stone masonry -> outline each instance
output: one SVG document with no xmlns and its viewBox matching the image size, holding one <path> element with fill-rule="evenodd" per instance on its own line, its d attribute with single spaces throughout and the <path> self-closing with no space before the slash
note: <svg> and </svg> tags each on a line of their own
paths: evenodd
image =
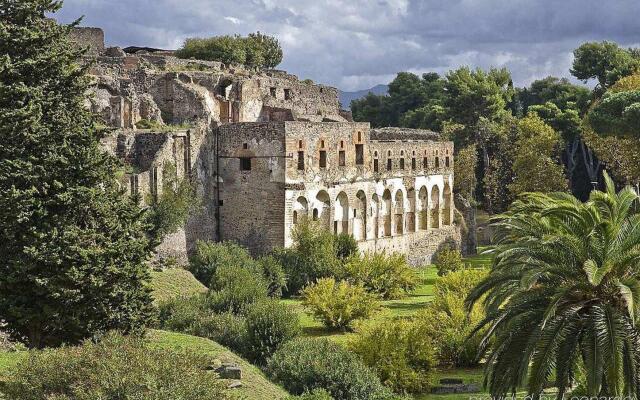
<svg viewBox="0 0 640 400">
<path fill-rule="evenodd" d="M 453 183 L 453 145 L 434 132 L 399 128 L 371 129 L 368 123 L 352 122 L 349 114 L 340 109 L 337 89 L 308 82 L 280 70 L 259 71 L 240 66 L 205 61 L 177 59 L 167 51 L 138 50 L 134 55 L 113 47 L 105 50 L 102 30 L 84 28 L 73 37 L 77 43 L 92 48 L 87 57 L 94 61 L 91 73 L 95 78 L 94 95 L 88 106 L 115 130 L 103 144 L 126 164 L 127 172 L 123 185 L 147 202 L 162 193 L 163 174 L 169 164 L 175 168 L 179 177 L 191 179 L 196 184 L 199 207 L 180 231 L 166 238 L 158 251 L 160 257 L 173 257 L 183 260 L 198 240 L 233 240 L 247 246 L 255 255 L 292 244 L 292 229 L 304 218 L 318 220 L 332 232 L 353 234 L 362 251 L 395 251 L 404 253 L 413 264 L 430 262 L 433 255 L 444 246 L 460 246 L 460 228 L 454 224 Z"/>
</svg>

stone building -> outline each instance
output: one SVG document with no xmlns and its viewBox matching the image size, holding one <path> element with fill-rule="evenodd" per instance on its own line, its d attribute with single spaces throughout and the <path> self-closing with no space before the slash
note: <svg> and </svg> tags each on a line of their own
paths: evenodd
<svg viewBox="0 0 640 400">
<path fill-rule="evenodd" d="M 168 51 L 138 50 L 132 54 L 117 48 L 104 48 L 102 31 L 93 29 L 74 35 L 80 44 L 84 38 L 90 44 L 95 62 L 91 72 L 95 79 L 95 95 L 88 106 L 114 130 L 103 143 L 127 165 L 127 178 L 123 183 L 131 193 L 148 200 L 161 195 L 163 178 L 168 166 L 181 178 L 191 179 L 196 185 L 199 206 L 182 230 L 165 239 L 158 255 L 183 258 L 198 240 L 235 240 L 257 254 L 292 244 L 292 228 L 305 218 L 319 220 L 329 231 L 352 234 L 363 251 L 395 251 L 405 253 L 413 264 L 428 262 L 441 246 L 460 243 L 460 228 L 454 223 L 453 186 L 453 145 L 434 132 L 397 128 L 371 129 L 368 123 L 351 121 L 350 115 L 339 108 L 337 89 L 307 81 L 281 71 L 260 71 L 214 62 L 177 59 Z"/>
</svg>

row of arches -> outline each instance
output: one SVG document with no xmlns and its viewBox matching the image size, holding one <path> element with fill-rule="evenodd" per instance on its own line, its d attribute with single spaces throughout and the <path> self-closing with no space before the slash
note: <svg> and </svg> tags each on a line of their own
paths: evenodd
<svg viewBox="0 0 640 400">
<path fill-rule="evenodd" d="M 439 186 L 434 185 L 429 193 L 427 187 L 423 185 L 417 192 L 412 187 L 406 191 L 406 196 L 403 190 L 397 190 L 393 196 L 391 189 L 386 189 L 380 197 L 376 192 L 368 196 L 363 190 L 358 191 L 351 202 L 343 190 L 332 200 L 327 191 L 322 190 L 316 195 L 311 208 L 307 198 L 303 196 L 298 197 L 293 205 L 293 223 L 297 224 L 302 218 L 310 218 L 319 222 L 324 226 L 337 234 L 342 233 L 352 234 L 358 241 L 402 235 L 428 229 L 435 229 L 452 224 L 452 194 L 450 184 L 445 182 L 442 197 Z"/>
</svg>

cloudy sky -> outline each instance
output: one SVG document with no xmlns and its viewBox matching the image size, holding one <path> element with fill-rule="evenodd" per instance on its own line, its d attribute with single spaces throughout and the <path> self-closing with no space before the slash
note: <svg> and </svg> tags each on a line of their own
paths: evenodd
<svg viewBox="0 0 640 400">
<path fill-rule="evenodd" d="M 108 45 L 142 45 L 163 48 L 178 48 L 186 37 L 228 34 L 246 34 L 257 31 L 277 36 L 284 50 L 284 61 L 279 67 L 299 76 L 348 90 L 365 89 L 380 83 L 388 83 L 398 71 L 424 72 L 429 71 L 443 72 L 462 65 L 475 67 L 506 66 L 511 70 L 516 84 L 521 86 L 548 75 L 568 76 L 572 58 L 572 50 L 586 40 L 613 40 L 625 46 L 638 46 L 640 42 L 640 0 L 323 0 L 67 0 L 57 19 L 68 22 L 84 14 L 83 25 L 103 27 Z"/>
</svg>

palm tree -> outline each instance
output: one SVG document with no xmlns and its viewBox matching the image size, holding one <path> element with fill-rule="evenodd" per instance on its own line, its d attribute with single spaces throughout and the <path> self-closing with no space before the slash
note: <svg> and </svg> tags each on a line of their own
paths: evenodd
<svg viewBox="0 0 640 400">
<path fill-rule="evenodd" d="M 640 214 L 637 210 L 639 197 L 628 187 L 616 193 L 612 180 L 605 173 L 606 191 L 593 191 L 587 202 L 583 203 L 566 193 L 543 194 L 535 193 L 526 194 L 514 203 L 508 212 L 498 217 L 495 222 L 496 235 L 495 260 L 490 273 L 471 293 L 466 301 L 468 307 L 481 300 L 488 315 L 476 329 L 488 328 L 482 346 L 492 345 L 485 366 L 485 385 L 493 397 L 515 394 L 517 388 L 525 387 L 531 396 L 538 396 L 554 377 L 559 399 L 579 382 L 588 396 L 640 396 L 639 378 L 640 366 L 640 339 L 638 327 L 640 303 Z"/>
</svg>

